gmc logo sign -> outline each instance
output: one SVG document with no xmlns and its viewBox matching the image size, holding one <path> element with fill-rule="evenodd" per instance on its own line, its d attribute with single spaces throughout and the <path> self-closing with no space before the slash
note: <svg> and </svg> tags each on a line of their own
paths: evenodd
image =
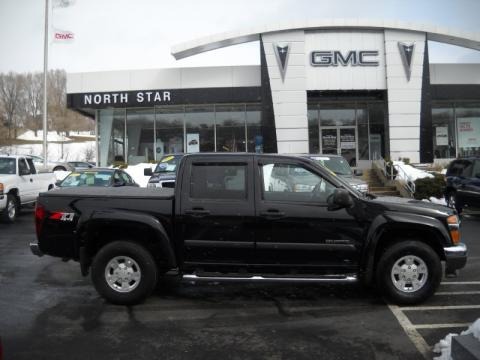
<svg viewBox="0 0 480 360">
<path fill-rule="evenodd" d="M 340 65 L 345 66 L 349 65 L 356 66 L 378 66 L 379 62 L 376 59 L 379 53 L 377 50 L 370 50 L 354 51 L 356 50 L 349 51 L 343 54 L 341 51 L 334 50 L 330 51 L 313 51 L 311 54 L 311 66 L 336 66 Z"/>
</svg>

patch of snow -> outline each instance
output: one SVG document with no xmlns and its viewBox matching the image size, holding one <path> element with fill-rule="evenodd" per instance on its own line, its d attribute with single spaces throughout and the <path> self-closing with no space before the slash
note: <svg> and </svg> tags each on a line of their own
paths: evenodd
<svg viewBox="0 0 480 360">
<path fill-rule="evenodd" d="M 37 131 L 37 136 L 35 136 L 35 132 L 31 130 L 29 130 L 17 137 L 17 139 L 31 141 L 43 141 L 43 130 L 41 130 Z M 65 136 L 61 135 L 60 136 L 57 132 L 51 131 L 47 133 L 47 141 L 52 142 L 50 141 L 62 142 L 71 141 L 71 139 Z"/>
<path fill-rule="evenodd" d="M 433 175 L 423 170 L 418 169 L 410 165 L 406 165 L 401 161 L 394 161 L 393 164 L 395 168 L 398 172 L 396 179 L 400 179 L 413 182 L 418 179 L 425 178 L 433 178 Z"/>
<path fill-rule="evenodd" d="M 439 198 L 431 197 L 430 196 L 429 201 L 433 203 L 442 205 L 447 206 L 447 204 L 445 200 L 445 198 Z"/>
<path fill-rule="evenodd" d="M 87 141 L 83 142 L 61 143 L 48 143 L 48 163 L 59 161 L 86 161 L 86 152 L 95 153 L 95 141 Z M 0 153 L 8 153 L 18 155 L 32 155 L 43 156 L 43 144 L 23 144 L 21 145 L 16 145 L 0 147 Z M 94 157 L 91 161 L 95 161 Z"/>
<path fill-rule="evenodd" d="M 134 165 L 128 166 L 128 167 L 124 169 L 134 180 L 141 187 L 146 187 L 148 183 L 148 181 L 150 177 L 144 175 L 144 169 L 146 168 L 150 168 L 154 170 L 156 166 L 156 164 L 148 163 L 140 163 L 136 165 Z"/>
<path fill-rule="evenodd" d="M 438 342 L 434 347 L 433 351 L 436 353 L 440 353 L 440 356 L 434 358 L 434 360 L 452 360 L 451 353 L 451 348 L 452 338 L 459 335 L 455 333 L 450 333 L 443 339 Z M 473 334 L 474 337 L 480 341 L 480 318 L 470 325 L 468 329 L 460 333 L 460 335 L 464 335 Z"/>
</svg>

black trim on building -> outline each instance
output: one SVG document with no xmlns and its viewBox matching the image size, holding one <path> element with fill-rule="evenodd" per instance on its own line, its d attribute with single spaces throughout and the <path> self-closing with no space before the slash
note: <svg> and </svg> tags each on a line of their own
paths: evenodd
<svg viewBox="0 0 480 360">
<path fill-rule="evenodd" d="M 436 84 L 434 85 L 430 85 L 431 89 L 431 97 L 432 101 L 448 101 L 452 102 L 457 101 L 480 101 L 480 85 L 474 84 Z"/>
<path fill-rule="evenodd" d="M 172 89 L 148 90 L 81 93 L 75 93 L 67 94 L 67 108 L 80 110 L 85 108 L 92 109 L 119 108 L 149 107 L 167 105 L 178 105 L 218 103 L 246 103 L 250 102 L 259 103 L 262 99 L 262 87 L 226 87 L 223 88 Z"/>
<path fill-rule="evenodd" d="M 386 99 L 386 90 L 328 90 L 324 91 L 316 90 L 308 90 L 307 95 L 308 101 L 316 102 L 343 101 L 370 101 L 374 100 L 385 101 Z"/>
<path fill-rule="evenodd" d="M 277 143 L 275 121 L 272 96 L 267 64 L 264 48 L 263 37 L 260 36 L 261 69 L 261 97 L 262 111 L 261 130 L 264 141 L 264 153 L 277 153 Z"/>
<path fill-rule="evenodd" d="M 429 163 L 433 162 L 433 133 L 432 122 L 431 99 L 430 77 L 429 68 L 428 43 L 426 40 L 425 43 L 423 69 L 422 82 L 421 101 L 420 124 L 420 163 Z"/>
</svg>

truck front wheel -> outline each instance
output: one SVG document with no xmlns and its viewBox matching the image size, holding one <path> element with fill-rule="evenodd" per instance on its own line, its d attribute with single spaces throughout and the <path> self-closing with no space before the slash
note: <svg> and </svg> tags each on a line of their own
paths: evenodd
<svg viewBox="0 0 480 360">
<path fill-rule="evenodd" d="M 141 302 L 150 295 L 156 285 L 158 276 L 157 267 L 153 258 L 149 251 L 142 246 L 136 243 L 122 240 L 113 242 L 106 245 L 98 252 L 93 261 L 91 274 L 93 283 L 98 293 L 110 302 L 115 304 L 124 305 L 133 305 Z"/>
<path fill-rule="evenodd" d="M 422 302 L 432 295 L 439 286 L 442 276 L 442 269 L 440 259 L 438 255 L 431 247 L 424 243 L 419 241 L 402 241 L 387 248 L 380 258 L 377 268 L 377 284 L 384 295 L 391 301 L 398 304 L 413 304 Z"/>
</svg>

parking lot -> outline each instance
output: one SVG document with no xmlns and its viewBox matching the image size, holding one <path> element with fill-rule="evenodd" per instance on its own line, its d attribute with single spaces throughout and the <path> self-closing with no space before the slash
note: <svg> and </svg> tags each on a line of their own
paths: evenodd
<svg viewBox="0 0 480 360">
<path fill-rule="evenodd" d="M 157 357 L 168 359 L 256 358 L 260 359 L 310 359 L 314 358 L 337 359 L 420 359 L 432 357 L 431 346 L 450 332 L 460 332 L 480 316 L 480 245 L 476 242 L 480 228 L 480 218 L 467 216 L 463 219 L 462 230 L 469 249 L 468 265 L 457 278 L 445 279 L 436 295 L 424 304 L 412 307 L 399 307 L 387 304 L 377 295 L 356 285 L 338 287 L 305 285 L 209 284 L 186 283 L 181 286 L 165 284 L 142 305 L 131 307 L 116 306 L 105 303 L 96 293 L 89 279 L 81 277 L 78 264 L 48 257 L 37 258 L 30 253 L 28 243 L 35 240 L 32 210 L 25 210 L 15 225 L 0 224 L 0 331 L 6 359 L 132 359 L 149 359 Z"/>
</svg>

